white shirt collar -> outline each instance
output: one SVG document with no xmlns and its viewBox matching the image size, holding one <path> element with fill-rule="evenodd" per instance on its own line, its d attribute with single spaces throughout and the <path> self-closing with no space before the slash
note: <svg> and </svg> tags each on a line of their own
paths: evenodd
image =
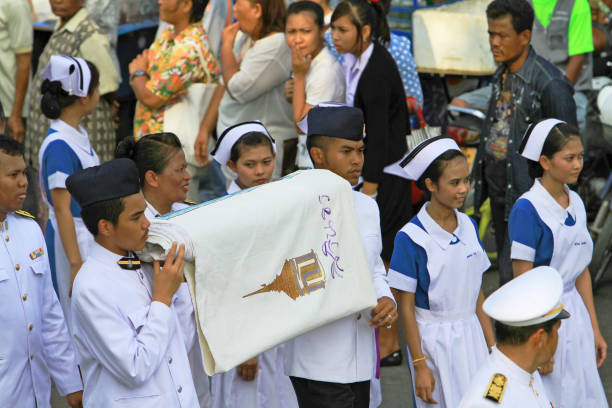
<svg viewBox="0 0 612 408">
<path fill-rule="evenodd" d="M 238 185 L 234 179 L 229 186 L 227 190 L 228 195 L 229 194 L 233 194 L 234 193 L 242 190 Z"/>
<path fill-rule="evenodd" d="M 374 46 L 374 43 L 371 43 L 361 55 L 357 59 L 353 54 L 349 53 L 345 54 L 343 60 L 342 64 L 344 68 L 345 72 L 351 73 L 355 73 L 359 70 L 359 73 L 363 72 L 372 54 Z"/>
<path fill-rule="evenodd" d="M 512 375 L 512 381 L 516 380 L 525 386 L 529 386 L 533 381 L 533 375 L 524 370 L 520 367 L 503 353 L 495 346 L 492 349 L 492 354 L 493 358 L 503 364 L 508 370 L 508 374 Z"/>
<path fill-rule="evenodd" d="M 537 178 L 534 182 L 533 189 L 545 202 L 547 205 L 547 210 L 554 215 L 554 217 L 558 219 L 561 224 L 564 224 L 567 218 L 568 214 L 575 220 L 576 218 L 576 213 L 574 201 L 567 185 L 564 185 L 564 189 L 569 198 L 569 205 L 567 208 L 563 208 L 541 183 L 541 179 Z"/>
<path fill-rule="evenodd" d="M 82 152 L 92 156 L 95 154 L 92 148 L 87 131 L 83 127 L 79 125 L 78 130 L 69 125 L 65 122 L 59 119 L 56 119 L 51 122 L 50 127 L 51 128 L 62 134 L 65 138 L 69 140 L 73 146 L 82 150 Z"/>
<path fill-rule="evenodd" d="M 145 201 L 147 206 L 145 212 L 145 214 L 149 219 L 154 218 L 160 215 L 161 215 L 154 207 L 151 203 L 146 200 Z"/>
<path fill-rule="evenodd" d="M 427 232 L 442 249 L 445 250 L 452 244 L 453 245 L 460 243 L 464 245 L 466 244 L 462 238 L 463 234 L 463 230 L 458 210 L 454 209 L 457 220 L 458 226 L 452 234 L 443 229 L 429 214 L 426 210 L 430 203 L 431 202 L 426 202 L 422 207 L 417 216 L 419 220 Z"/>
<path fill-rule="evenodd" d="M 342 66 L 346 80 L 346 101 L 347 105 L 352 106 L 354 105 L 354 99 L 358 83 L 362 74 L 366 67 L 373 52 L 374 45 L 372 42 L 360 56 L 359 58 L 355 58 L 354 54 L 348 53 L 343 56 Z"/>
<path fill-rule="evenodd" d="M 123 257 L 105 248 L 95 241 L 91 244 L 88 255 L 88 258 L 95 259 L 103 264 L 111 266 L 115 266 L 120 269 L 119 265 L 116 263 Z"/>
</svg>

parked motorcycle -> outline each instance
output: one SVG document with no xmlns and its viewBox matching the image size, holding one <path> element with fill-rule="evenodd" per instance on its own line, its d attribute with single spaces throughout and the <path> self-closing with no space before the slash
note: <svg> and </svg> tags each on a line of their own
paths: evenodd
<svg viewBox="0 0 612 408">
<path fill-rule="evenodd" d="M 590 267 L 593 289 L 595 290 L 601 283 L 606 272 L 612 268 L 612 172 L 611 171 L 608 179 L 600 194 L 602 203 L 593 222 L 590 227 L 590 231 L 594 238 L 594 246 L 593 255 Z"/>
</svg>

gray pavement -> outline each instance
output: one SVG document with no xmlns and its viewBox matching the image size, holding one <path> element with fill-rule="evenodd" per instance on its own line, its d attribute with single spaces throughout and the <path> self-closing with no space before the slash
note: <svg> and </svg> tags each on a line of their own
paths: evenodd
<svg viewBox="0 0 612 408">
<path fill-rule="evenodd" d="M 381 408 L 412 408 L 412 390 L 410 374 L 404 359 L 404 364 L 397 367 L 385 367 L 381 369 L 381 374 L 383 397 Z M 595 302 L 602 333 L 608 344 L 612 355 L 612 266 L 607 275 L 607 279 L 595 293 Z M 609 356 L 600 369 L 600 373 L 607 395 L 608 401 L 612 402 L 612 356 Z M 490 271 L 484 275 L 484 291 L 486 296 L 498 287 L 498 275 L 496 271 Z M 58 396 L 54 389 L 51 405 L 55 408 L 63 408 L 68 407 L 64 399 Z M 402 338 L 402 348 L 405 348 Z"/>
</svg>

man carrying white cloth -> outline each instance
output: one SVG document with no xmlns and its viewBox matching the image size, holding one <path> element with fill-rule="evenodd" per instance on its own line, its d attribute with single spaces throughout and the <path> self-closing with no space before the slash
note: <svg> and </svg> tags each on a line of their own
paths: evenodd
<svg viewBox="0 0 612 408">
<path fill-rule="evenodd" d="M 385 269 L 380 254 L 382 247 L 379 212 L 376 202 L 367 195 L 354 191 L 354 205 L 362 242 L 378 301 L 377 305 L 368 317 L 364 312 L 351 315 L 302 335 L 286 343 L 285 373 L 291 377 L 300 407 L 335 408 L 369 408 L 370 380 L 374 377 L 377 363 L 374 328 L 391 325 L 397 318 L 396 306 L 387 282 Z M 300 127 L 307 135 L 307 147 L 316 169 L 327 169 L 344 178 L 352 185 L 358 184 L 364 160 L 364 118 L 360 109 L 332 103 L 317 105 L 310 110 L 306 118 L 300 123 Z"/>
<path fill-rule="evenodd" d="M 199 404 L 188 359 L 188 351 L 193 347 L 195 324 L 190 296 L 183 274 L 184 245 L 177 253 L 176 243 L 171 247 L 162 270 L 156 261 L 153 270 L 142 268 L 138 259 L 132 252 L 143 248 L 147 238 L 149 223 L 144 214 L 147 205 L 140 190 L 138 170 L 131 159 L 117 159 L 73 174 L 67 180 L 66 187 L 82 208 L 81 217 L 95 239 L 87 259 L 75 279 L 72 295 L 73 334 L 80 361 L 84 384 L 83 404 L 87 407 L 122 407 L 197 408 Z"/>
</svg>

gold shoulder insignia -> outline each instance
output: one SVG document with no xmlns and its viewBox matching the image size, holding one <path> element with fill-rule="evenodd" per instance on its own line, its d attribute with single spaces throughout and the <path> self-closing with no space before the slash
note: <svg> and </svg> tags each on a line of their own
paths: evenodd
<svg viewBox="0 0 612 408">
<path fill-rule="evenodd" d="M 484 398 L 488 399 L 497 403 L 501 403 L 507 382 L 507 378 L 503 374 L 495 373 L 491 379 L 484 395 Z"/>
<path fill-rule="evenodd" d="M 197 202 L 189 200 L 184 200 L 183 202 L 186 204 L 191 206 L 194 205 L 198 204 Z"/>
<path fill-rule="evenodd" d="M 25 211 L 21 210 L 16 210 L 15 213 L 21 216 L 33 219 L 35 219 L 35 217 L 29 213 Z"/>
</svg>

